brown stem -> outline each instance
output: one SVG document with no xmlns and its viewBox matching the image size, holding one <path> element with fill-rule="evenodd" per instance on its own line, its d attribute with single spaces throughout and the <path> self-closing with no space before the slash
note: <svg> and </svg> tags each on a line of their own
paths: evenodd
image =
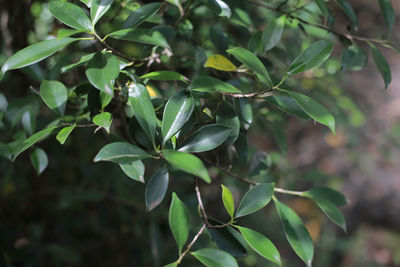
<svg viewBox="0 0 400 267">
<path fill-rule="evenodd" d="M 178 264 L 180 264 L 183 258 L 190 250 L 195 243 L 204 231 L 206 227 L 206 224 L 203 224 L 199 231 L 195 236 L 191 242 L 188 245 L 185 251 L 181 254 L 176 262 Z"/>
<path fill-rule="evenodd" d="M 126 55 L 118 51 L 113 48 L 108 44 L 99 36 L 95 33 L 93 33 L 94 37 L 106 48 L 111 51 L 114 55 L 118 56 L 130 62 L 132 62 L 136 60 L 136 59 Z"/>
</svg>

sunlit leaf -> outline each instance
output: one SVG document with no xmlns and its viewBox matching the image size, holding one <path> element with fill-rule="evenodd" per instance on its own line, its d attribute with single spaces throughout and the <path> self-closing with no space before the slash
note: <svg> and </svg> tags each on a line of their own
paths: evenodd
<svg viewBox="0 0 400 267">
<path fill-rule="evenodd" d="M 232 71 L 236 71 L 236 67 L 230 60 L 223 56 L 218 54 L 217 54 L 209 57 L 204 65 L 205 67 L 212 68 L 223 71 L 228 71 L 226 72 Z"/>
<path fill-rule="evenodd" d="M 108 161 L 116 163 L 129 163 L 150 157 L 150 155 L 146 152 L 140 148 L 136 146 L 129 143 L 123 142 L 115 142 L 106 145 L 102 148 L 94 158 L 94 162 L 104 161 Z"/>
</svg>

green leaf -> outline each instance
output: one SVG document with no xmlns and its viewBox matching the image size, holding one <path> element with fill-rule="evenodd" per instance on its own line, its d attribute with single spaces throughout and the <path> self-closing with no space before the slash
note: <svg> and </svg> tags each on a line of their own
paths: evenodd
<svg viewBox="0 0 400 267">
<path fill-rule="evenodd" d="M 73 124 L 73 125 L 65 127 L 61 130 L 59 132 L 56 137 L 56 139 L 61 143 L 59 144 L 64 144 L 66 140 L 75 127 L 76 125 L 76 123 Z"/>
<path fill-rule="evenodd" d="M 158 46 L 170 49 L 169 45 L 167 41 L 163 35 L 160 32 L 148 29 L 138 28 L 134 28 L 136 29 L 124 29 L 113 32 L 107 35 L 109 37 L 116 39 L 134 42 L 145 44 Z"/>
<path fill-rule="evenodd" d="M 15 161 L 16 158 L 23 152 L 38 142 L 46 138 L 57 126 L 53 126 L 42 130 L 34 134 L 28 138 L 21 144 L 18 147 L 14 153 L 12 160 Z"/>
<path fill-rule="evenodd" d="M 234 109 L 230 103 L 226 101 L 224 101 L 220 106 L 216 116 L 216 120 L 217 124 L 221 124 L 231 128 L 232 130 L 230 134 L 225 143 L 226 147 L 234 143 L 237 139 L 239 135 L 240 127 L 240 122 L 239 118 Z"/>
<path fill-rule="evenodd" d="M 141 79 L 160 80 L 163 81 L 182 81 L 186 83 L 188 83 L 188 79 L 186 77 L 179 73 L 172 71 L 154 71 L 140 76 Z"/>
<path fill-rule="evenodd" d="M 63 23 L 75 29 L 80 30 L 85 30 L 92 31 L 93 27 L 92 23 L 83 10 L 79 7 L 73 4 L 67 2 L 59 1 L 51 1 L 49 4 L 49 9 L 52 14 L 59 20 Z"/>
<path fill-rule="evenodd" d="M 82 2 L 89 8 L 91 7 L 92 1 L 93 0 L 79 0 Z"/>
<path fill-rule="evenodd" d="M 36 148 L 30 152 L 30 157 L 32 164 L 36 171 L 37 175 L 39 175 L 47 168 L 48 164 L 48 158 L 45 152 L 45 151 L 40 148 Z"/>
<path fill-rule="evenodd" d="M 270 201 L 273 195 L 274 191 L 274 183 L 262 183 L 253 187 L 247 191 L 240 203 L 235 215 L 235 218 L 241 217 L 255 212 L 261 209 L 267 205 Z"/>
<path fill-rule="evenodd" d="M 384 81 L 385 85 L 385 89 L 387 89 L 392 80 L 390 67 L 384 57 L 374 44 L 370 43 L 369 44 L 374 62 L 382 77 Z"/>
<path fill-rule="evenodd" d="M 244 241 L 240 234 L 235 230 L 231 227 L 225 227 L 211 228 L 207 227 L 207 230 L 210 235 L 212 239 L 218 247 L 218 248 L 227 252 L 236 258 L 247 257 L 247 252 L 244 246 Z M 222 225 L 222 223 L 215 220 L 211 218 L 208 218 L 209 223 L 214 226 L 218 225 Z"/>
<path fill-rule="evenodd" d="M 235 210 L 234 203 L 234 201 L 232 193 L 228 188 L 221 184 L 222 190 L 222 198 L 224 206 L 231 218 L 233 218 Z"/>
<path fill-rule="evenodd" d="M 120 166 L 124 173 L 130 178 L 140 182 L 142 183 L 146 182 L 144 180 L 145 167 L 142 161 L 141 160 L 137 160 L 129 163 L 121 163 Z"/>
<path fill-rule="evenodd" d="M 75 68 L 84 64 L 90 61 L 96 54 L 97 53 L 92 53 L 82 56 L 78 62 L 65 66 L 61 68 L 61 73 L 64 73 Z"/>
<path fill-rule="evenodd" d="M 131 13 L 125 21 L 123 27 L 121 28 L 125 29 L 130 28 L 134 28 L 139 25 L 145 21 L 150 17 L 157 13 L 161 6 L 161 2 L 156 2 L 144 5 L 132 12 Z"/>
<path fill-rule="evenodd" d="M 348 18 L 349 18 L 355 29 L 357 29 L 359 24 L 358 19 L 351 5 L 345 0 L 336 0 L 336 1 L 340 7 L 341 7 Z"/>
<path fill-rule="evenodd" d="M 155 138 L 156 126 L 157 120 L 156 116 L 147 88 L 142 84 L 135 83 L 130 85 L 128 89 L 129 97 L 129 101 L 135 113 L 135 116 L 139 123 L 142 128 L 151 141 L 154 142 Z"/>
<path fill-rule="evenodd" d="M 205 92 L 209 92 L 234 93 L 241 93 L 237 88 L 228 83 L 224 82 L 212 77 L 206 76 L 200 76 L 193 80 L 189 87 L 190 90 Z"/>
<path fill-rule="evenodd" d="M 358 71 L 362 69 L 366 66 L 368 59 L 367 53 L 362 49 L 356 45 L 354 44 L 347 49 L 343 51 L 341 60 L 342 62 L 341 70 L 347 70 Z"/>
<path fill-rule="evenodd" d="M 395 22 L 395 15 L 393 7 L 390 0 L 379 0 L 379 6 L 382 14 L 383 14 L 385 21 L 387 25 L 389 34 L 392 30 L 393 26 Z"/>
<path fill-rule="evenodd" d="M 184 141 L 179 149 L 179 151 L 194 153 L 202 152 L 211 150 L 219 146 L 229 137 L 233 130 L 232 128 L 224 125 L 218 124 L 208 125 L 202 127 L 196 131 Z"/>
<path fill-rule="evenodd" d="M 325 2 L 325 0 L 314 0 L 317 5 L 321 11 L 325 19 L 329 16 L 329 10 Z"/>
<path fill-rule="evenodd" d="M 218 14 L 218 16 L 223 17 L 227 17 L 228 19 L 231 15 L 231 10 L 227 4 L 224 1 L 220 0 L 203 0 L 210 8 L 212 10 Z"/>
<path fill-rule="evenodd" d="M 215 26 L 211 26 L 209 30 L 209 36 L 210 40 L 219 53 L 224 54 L 226 54 L 226 51 L 229 47 L 229 41 L 226 33 L 220 29 L 221 28 Z"/>
<path fill-rule="evenodd" d="M 103 127 L 109 134 L 110 132 L 110 127 L 113 119 L 111 113 L 107 112 L 105 112 L 95 115 L 92 120 L 94 124 L 99 125 L 97 126 Z"/>
<path fill-rule="evenodd" d="M 340 193 L 327 187 L 315 187 L 311 189 L 302 193 L 302 196 L 307 197 L 315 201 L 316 203 L 321 209 L 328 217 L 330 219 L 335 223 L 341 227 L 346 232 L 346 226 L 345 219 L 343 215 L 337 206 L 341 206 L 347 204 L 346 198 Z"/>
<path fill-rule="evenodd" d="M 224 251 L 216 249 L 211 248 L 208 248 L 204 249 L 198 250 L 194 252 L 191 252 L 191 254 L 207 267 L 238 267 L 238 265 L 234 257 L 233 257 L 228 253 Z"/>
<path fill-rule="evenodd" d="M 246 49 L 239 47 L 234 47 L 236 48 L 228 49 L 227 52 L 231 54 L 235 57 L 235 58 L 241 62 L 249 69 L 253 71 L 256 75 L 260 82 L 267 86 L 272 86 L 272 83 L 268 72 L 263 64 L 253 53 Z"/>
<path fill-rule="evenodd" d="M 252 105 L 248 98 L 236 98 L 235 101 L 235 106 L 237 111 L 238 109 L 239 116 L 242 123 L 244 129 L 247 130 L 248 130 L 253 121 L 253 114 Z"/>
<path fill-rule="evenodd" d="M 119 61 L 117 57 L 109 53 L 105 53 L 99 52 L 90 60 L 87 66 L 86 71 L 86 76 L 89 81 L 93 86 L 109 95 L 113 96 L 113 80 L 117 78 L 119 75 L 120 70 L 119 65 Z"/>
<path fill-rule="evenodd" d="M 275 246 L 268 238 L 261 234 L 251 229 L 243 227 L 237 226 L 236 226 L 240 231 L 242 235 L 251 248 L 255 251 L 261 256 L 281 266 L 282 266 L 282 264 L 279 252 Z"/>
<path fill-rule="evenodd" d="M 315 198 L 324 198 L 331 202 L 337 206 L 342 206 L 347 204 L 348 202 L 344 196 L 339 192 L 330 188 L 326 187 L 315 187 L 307 191 L 303 192 L 302 196 L 310 197 Z"/>
<path fill-rule="evenodd" d="M 115 1 L 113 0 L 92 0 L 91 10 L 91 19 L 94 26 L 100 19 L 109 9 L 113 3 Z"/>
<path fill-rule="evenodd" d="M 150 179 L 146 186 L 145 192 L 145 196 L 146 208 L 148 212 L 152 211 L 155 208 L 161 203 L 164 198 L 167 191 L 169 180 L 168 168 L 165 166 L 155 172 Z"/>
<path fill-rule="evenodd" d="M 330 129 L 333 134 L 335 134 L 335 120 L 331 113 L 323 106 L 322 105 L 311 98 L 305 95 L 292 91 L 285 91 L 289 96 L 293 98 L 296 102 L 303 110 L 306 113 L 313 119 L 318 122 L 325 125 Z"/>
<path fill-rule="evenodd" d="M 57 38 L 59 39 L 69 37 L 77 34 L 86 32 L 86 30 L 80 30 L 70 29 L 62 28 L 57 31 Z"/>
<path fill-rule="evenodd" d="M 286 92 L 282 91 L 277 91 L 276 89 L 273 96 L 269 96 L 264 99 L 272 103 L 282 110 L 290 114 L 294 115 L 303 119 L 308 119 L 310 118 L 297 103 L 293 98 L 289 96 Z"/>
<path fill-rule="evenodd" d="M 9 70 L 17 69 L 25 67 L 31 65 L 40 61 L 52 55 L 59 50 L 71 43 L 79 39 L 73 38 L 64 38 L 62 39 L 52 39 L 40 42 L 27 47 L 19 51 L 9 58 L 3 65 L 1 71 L 2 76 Z"/>
<path fill-rule="evenodd" d="M 312 240 L 308 231 L 297 214 L 289 207 L 275 199 L 274 199 L 277 210 L 280 218 L 283 225 L 286 237 L 289 243 L 297 255 L 305 262 L 307 266 L 311 267 L 314 252 L 314 248 Z"/>
<path fill-rule="evenodd" d="M 42 99 L 46 104 L 49 108 L 55 111 L 62 116 L 64 115 L 67 99 L 68 101 L 68 90 L 63 83 L 62 83 L 58 81 L 48 81 L 44 80 L 41 85 L 40 88 L 40 94 Z"/>
<path fill-rule="evenodd" d="M 278 42 L 280 41 L 284 28 L 285 21 L 285 17 L 284 16 L 280 16 L 269 23 L 262 35 L 263 51 L 268 51 L 275 47 Z"/>
<path fill-rule="evenodd" d="M 323 63 L 324 61 L 328 59 L 332 51 L 333 47 L 333 43 L 325 40 L 321 40 L 314 43 L 301 53 L 292 63 L 289 68 L 288 73 L 290 75 L 297 74 L 316 67 Z"/>
<path fill-rule="evenodd" d="M 164 110 L 161 130 L 163 138 L 163 143 L 166 143 L 170 138 L 176 134 L 189 119 L 194 109 L 194 102 L 193 98 L 189 92 L 183 91 L 179 91 L 170 98 L 167 103 Z"/>
<path fill-rule="evenodd" d="M 94 158 L 94 162 L 104 161 L 108 161 L 116 163 L 130 163 L 139 160 L 151 157 L 147 152 L 136 146 L 129 143 L 123 142 L 116 142 L 105 145 Z"/>
<path fill-rule="evenodd" d="M 169 211 L 169 224 L 175 240 L 178 246 L 179 254 L 181 254 L 183 247 L 187 240 L 189 233 L 189 226 L 190 228 L 189 219 L 189 214 L 188 210 L 186 206 L 179 198 L 174 192 L 172 195 L 172 200 Z"/>
<path fill-rule="evenodd" d="M 211 179 L 206 168 L 201 160 L 195 156 L 191 154 L 186 153 L 172 150 L 163 150 L 163 154 L 168 163 L 169 163 L 175 168 L 193 175 L 202 178 L 205 182 L 210 183 Z"/>
<path fill-rule="evenodd" d="M 171 263 L 167 265 L 163 266 L 164 267 L 176 267 L 179 265 L 175 262 L 173 263 Z"/>
</svg>

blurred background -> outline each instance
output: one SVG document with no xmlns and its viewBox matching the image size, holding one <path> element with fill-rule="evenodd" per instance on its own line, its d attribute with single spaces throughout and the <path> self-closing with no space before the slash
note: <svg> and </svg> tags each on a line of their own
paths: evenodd
<svg viewBox="0 0 400 267">
<path fill-rule="evenodd" d="M 44 124 L 41 120 L 51 116 L 50 111 L 43 106 L 30 87 L 37 88 L 42 79 L 59 79 L 61 67 L 75 61 L 76 57 L 65 52 L 54 60 L 10 73 L 0 84 L 0 91 L 8 101 L 7 111 L 14 114 L 11 128 L 0 120 L 0 201 L 0 266 L 159 266 L 171 262 L 175 257 L 176 249 L 166 220 L 170 198 L 166 198 L 161 206 L 149 215 L 144 211 L 144 185 L 129 179 L 115 165 L 106 163 L 93 164 L 92 158 L 107 141 L 101 132 L 93 133 L 93 129 L 80 129 L 74 132 L 65 145 L 61 146 L 53 137 L 38 145 L 49 155 L 49 166 L 39 177 L 30 163 L 29 153 L 24 153 L 13 164 L 4 154 L 5 144 L 41 129 Z M 369 266 L 400 266 L 400 54 L 388 49 L 380 47 L 391 68 L 393 81 L 385 92 L 382 80 L 371 58 L 363 70 L 356 72 L 340 72 L 341 44 L 337 42 L 333 55 L 321 68 L 288 82 L 289 86 L 309 92 L 333 113 L 337 121 L 337 135 L 331 135 L 326 127 L 292 117 L 285 120 L 286 140 L 273 139 L 274 131 L 259 118 L 249 132 L 249 152 L 255 160 L 262 158 L 271 169 L 266 173 L 258 173 L 266 177 L 279 177 L 280 186 L 295 190 L 307 190 L 310 186 L 323 185 L 339 190 L 351 203 L 343 208 L 348 226 L 347 234 L 326 219 L 317 207 L 308 200 L 278 195 L 300 214 L 316 244 L 314 266 Z M 49 13 L 46 1 L 26 0 L 0 0 L 0 64 L 18 50 L 56 33 L 60 26 Z M 274 208 L 269 207 L 240 222 L 267 235 L 275 243 L 285 261 L 284 266 L 302 266 L 286 241 Z M 376 1 L 350 0 L 362 25 L 356 35 L 379 38 L 383 36 L 385 26 Z M 219 214 L 222 209 L 219 187 L 202 185 L 202 191 L 206 200 L 206 208 L 211 215 L 220 220 L 226 219 L 227 214 Z M 197 203 L 193 191 L 193 184 L 179 177 L 174 178 L 169 190 L 185 194 L 184 200 L 191 210 L 196 210 Z M 209 25 L 198 17 L 210 11 L 206 9 L 193 16 L 192 26 L 187 23 L 179 29 L 181 35 L 190 38 L 193 25 L 202 25 L 194 32 L 207 36 Z M 215 169 L 210 169 L 211 174 L 233 190 L 237 204 L 243 192 L 239 184 Z M 296 39 L 312 39 L 288 27 L 284 34 L 285 41 L 293 40 L 293 54 L 302 49 Z M 249 257 L 238 261 L 241 266 L 274 266 L 249 251 Z M 337 7 L 336 30 L 347 32 L 348 21 Z M 237 25 L 224 27 L 232 40 L 240 40 L 243 30 Z M 78 71 L 61 77 L 70 86 L 82 74 Z M 400 44 L 400 19 L 396 20 L 392 39 Z M 306 27 L 306 32 L 312 36 L 327 37 L 325 33 Z M 124 51 L 133 54 L 141 54 L 140 48 L 121 46 Z M 182 266 L 201 266 L 188 256 Z M 400 0 L 393 3 L 398 19 L 400 14 Z M 290 46 L 274 49 L 275 56 L 279 56 L 283 49 L 291 50 Z M 259 20 L 254 24 L 261 30 L 268 21 Z M 197 246 L 210 242 L 209 238 L 203 237 Z M 262 17 L 264 11 L 248 6 L 259 13 L 255 18 Z M 109 25 L 105 22 L 101 29 L 107 33 Z M 185 74 L 185 65 L 181 64 L 179 71 Z M 35 121 L 31 114 L 41 114 Z M 369 51 L 365 44 L 359 44 L 364 50 Z M 123 19 L 123 13 L 114 19 Z"/>
</svg>

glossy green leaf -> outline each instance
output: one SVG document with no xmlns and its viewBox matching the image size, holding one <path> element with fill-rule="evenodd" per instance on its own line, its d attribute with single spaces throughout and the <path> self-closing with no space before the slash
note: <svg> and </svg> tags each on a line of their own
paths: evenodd
<svg viewBox="0 0 400 267">
<path fill-rule="evenodd" d="M 38 142 L 44 139 L 49 135 L 50 135 L 53 130 L 58 127 L 50 127 L 45 129 L 44 129 L 34 134 L 25 140 L 18 147 L 15 151 L 12 158 L 13 161 L 23 152 Z"/>
<path fill-rule="evenodd" d="M 294 115 L 303 119 L 308 119 L 311 117 L 304 112 L 302 108 L 298 105 L 296 101 L 285 92 L 283 91 L 275 91 L 273 96 L 269 96 L 265 98 L 267 101 L 272 103 L 282 110 L 290 114 Z"/>
<path fill-rule="evenodd" d="M 374 44 L 370 43 L 369 44 L 374 62 L 382 77 L 384 81 L 385 87 L 385 89 L 387 89 L 392 80 L 391 71 L 389 66 L 386 60 L 379 50 L 378 50 Z"/>
<path fill-rule="evenodd" d="M 379 5 L 382 15 L 383 15 L 388 28 L 388 32 L 390 33 L 392 31 L 394 23 L 395 23 L 395 15 L 393 7 L 390 0 L 379 0 Z"/>
<path fill-rule="evenodd" d="M 336 0 L 336 1 L 340 7 L 341 7 L 348 18 L 349 18 L 355 29 L 357 29 L 359 24 L 358 19 L 352 7 L 347 1 L 348 0 Z"/>
<path fill-rule="evenodd" d="M 205 92 L 209 92 L 234 93 L 241 93 L 237 88 L 228 83 L 224 82 L 212 77 L 206 76 L 200 76 L 193 80 L 189 87 L 190 90 Z"/>
<path fill-rule="evenodd" d="M 278 42 L 280 41 L 284 28 L 285 20 L 284 16 L 280 16 L 272 21 L 268 25 L 264 31 L 262 37 L 263 51 L 268 51 L 275 47 Z"/>
<path fill-rule="evenodd" d="M 218 14 L 218 16 L 225 17 L 229 18 L 231 15 L 231 10 L 227 4 L 224 1 L 220 0 L 203 0 L 211 9 L 212 10 Z"/>
<path fill-rule="evenodd" d="M 262 183 L 253 187 L 247 191 L 240 203 L 235 215 L 235 218 L 241 217 L 255 212 L 261 209 L 267 205 L 270 201 L 273 195 L 274 191 L 274 183 Z"/>
<path fill-rule="evenodd" d="M 62 28 L 57 31 L 57 38 L 59 39 L 63 38 L 70 37 L 77 34 L 86 32 L 86 30 L 82 30 L 68 29 Z"/>
<path fill-rule="evenodd" d="M 297 74 L 318 66 L 328 59 L 332 51 L 333 47 L 333 43 L 325 40 L 321 40 L 314 43 L 301 53 L 292 63 L 289 68 L 288 73 L 289 75 Z"/>
<path fill-rule="evenodd" d="M 92 53 L 82 56 L 78 62 L 65 66 L 61 68 L 61 73 L 64 73 L 75 68 L 84 64 L 90 61 L 96 54 L 97 53 Z"/>
<path fill-rule="evenodd" d="M 52 14 L 59 20 L 63 23 L 75 29 L 80 30 L 85 30 L 92 31 L 93 27 L 92 23 L 88 17 L 83 10 L 79 7 L 75 5 L 68 2 L 58 1 L 51 1 L 49 4 L 49 9 Z"/>
<path fill-rule="evenodd" d="M 188 83 L 188 79 L 186 77 L 179 73 L 172 71 L 156 71 L 148 73 L 147 73 L 139 77 L 142 79 L 158 80 L 165 81 L 184 81 L 182 82 Z"/>
<path fill-rule="evenodd" d="M 186 153 L 172 150 L 163 150 L 163 154 L 168 163 L 170 163 L 173 167 L 177 169 L 199 177 L 205 181 L 205 182 L 210 183 L 211 179 L 206 168 L 201 160 L 195 156 L 191 154 Z"/>
<path fill-rule="evenodd" d="M 269 74 L 267 70 L 263 64 L 253 53 L 246 49 L 239 47 L 234 47 L 236 48 L 229 49 L 226 51 L 230 54 L 231 54 L 237 59 L 241 62 L 249 69 L 255 73 L 260 82 L 267 86 L 271 86 L 272 84 Z"/>
<path fill-rule="evenodd" d="M 225 143 L 226 147 L 234 143 L 238 137 L 239 136 L 240 126 L 240 121 L 238 115 L 237 115 L 235 110 L 232 105 L 228 102 L 224 101 L 220 106 L 216 116 L 216 120 L 217 124 L 221 124 L 231 128 L 232 130 L 230 134 Z"/>
<path fill-rule="evenodd" d="M 139 123 L 142 128 L 150 140 L 154 142 L 156 129 L 157 120 L 155 112 L 147 88 L 142 84 L 134 83 L 129 86 L 128 91 L 129 97 L 129 101 L 135 113 L 135 116 Z"/>
<path fill-rule="evenodd" d="M 45 152 L 45 151 L 40 148 L 35 148 L 35 149 L 31 151 L 30 156 L 31 162 L 36 171 L 37 175 L 39 175 L 47 168 L 48 164 L 48 158 Z"/>
<path fill-rule="evenodd" d="M 95 54 L 89 62 L 86 69 L 86 76 L 89 81 L 93 86 L 109 95 L 113 96 L 113 80 L 117 78 L 120 71 L 118 58 L 112 54 L 99 52 Z"/>
<path fill-rule="evenodd" d="M 227 126 L 218 124 L 212 125 L 207 125 L 200 128 L 196 131 L 184 141 L 179 149 L 179 151 L 189 152 L 194 153 L 202 152 L 211 150 L 217 147 L 223 143 L 230 135 L 232 133 L 233 129 Z"/>
<path fill-rule="evenodd" d="M 105 145 L 94 158 L 94 162 L 104 161 L 108 161 L 116 163 L 130 163 L 139 160 L 151 157 L 147 152 L 136 146 L 129 143 L 123 142 L 116 142 Z"/>
<path fill-rule="evenodd" d="M 207 248 L 199 250 L 190 253 L 192 255 L 207 267 L 238 267 L 238 265 L 234 257 L 233 257 L 228 253 L 224 251 L 216 249 L 210 248 Z"/>
<path fill-rule="evenodd" d="M 178 265 L 178 264 L 174 262 L 175 263 L 171 263 L 164 266 L 162 267 L 177 267 Z"/>
<path fill-rule="evenodd" d="M 311 98 L 305 95 L 292 91 L 285 91 L 289 96 L 293 98 L 296 102 L 303 110 L 306 113 L 313 119 L 318 122 L 325 125 L 330 129 L 333 134 L 335 134 L 335 120 L 331 113 L 323 106 L 322 105 Z"/>
<path fill-rule="evenodd" d="M 115 1 L 113 0 L 92 0 L 91 10 L 91 19 L 94 26 L 100 19 L 109 9 L 113 3 Z"/>
<path fill-rule="evenodd" d="M 241 236 L 238 231 L 235 230 L 231 227 L 224 227 L 212 228 L 206 227 L 207 230 L 211 238 L 215 243 L 218 247 L 218 248 L 227 252 L 236 258 L 241 258 L 247 256 L 247 252 L 245 247 L 245 242 Z M 211 218 L 208 218 L 209 223 L 214 226 L 218 225 L 222 225 L 223 223 L 217 221 Z"/>
<path fill-rule="evenodd" d="M 3 75 L 9 70 L 17 69 L 25 67 L 31 65 L 40 61 L 52 55 L 59 50 L 71 43 L 78 40 L 74 38 L 65 38 L 61 39 L 52 39 L 40 42 L 27 47 L 19 51 L 9 58 L 7 60 L 2 67 L 1 72 Z"/>
<path fill-rule="evenodd" d="M 263 32 L 259 31 L 252 35 L 248 43 L 247 48 L 247 49 L 255 54 L 264 54 L 262 40 Z"/>
<path fill-rule="evenodd" d="M 68 90 L 63 83 L 62 83 L 58 81 L 48 81 L 44 80 L 41 85 L 40 88 L 40 94 L 42 99 L 50 109 L 54 110 L 62 116 L 64 115 L 67 99 L 68 101 Z"/>
<path fill-rule="evenodd" d="M 148 29 L 138 28 L 134 28 L 136 29 L 125 29 L 116 31 L 109 34 L 107 36 L 111 38 L 128 41 L 140 43 L 145 44 L 158 46 L 166 48 L 170 48 L 168 43 L 164 36 L 160 33 L 160 32 Z"/>
<path fill-rule="evenodd" d="M 169 176 L 167 167 L 162 167 L 153 174 L 146 186 L 145 193 L 145 198 L 146 208 L 148 212 L 149 212 L 155 208 L 161 203 L 164 198 L 167 191 L 169 180 Z"/>
<path fill-rule="evenodd" d="M 324 198 L 331 202 L 337 206 L 342 206 L 347 204 L 348 202 L 344 196 L 339 192 L 330 188 L 326 187 L 322 187 L 318 186 L 319 187 L 314 187 L 311 189 L 302 193 L 303 196 L 305 196 L 313 198 Z"/>
<path fill-rule="evenodd" d="M 239 116 L 244 129 L 247 130 L 248 130 L 253 121 L 253 114 L 252 105 L 248 98 L 236 98 L 235 101 L 235 106 L 237 111 L 238 109 Z"/>
<path fill-rule="evenodd" d="M 172 136 L 176 134 L 189 119 L 194 109 L 194 102 L 193 98 L 189 92 L 183 91 L 179 91 L 170 98 L 167 103 L 164 110 L 161 130 L 163 138 L 163 143 L 166 143 Z"/>
<path fill-rule="evenodd" d="M 121 163 L 120 166 L 124 173 L 130 178 L 140 182 L 143 183 L 146 181 L 144 179 L 145 167 L 142 161 L 141 160 L 137 160 L 129 163 Z"/>
<path fill-rule="evenodd" d="M 61 143 L 59 144 L 64 144 L 66 140 L 73 130 L 75 128 L 76 124 L 73 124 L 73 125 L 65 127 L 61 130 L 59 132 L 56 137 L 56 139 Z"/>
<path fill-rule="evenodd" d="M 228 188 L 221 184 L 222 190 L 222 198 L 224 206 L 229 215 L 233 218 L 235 210 L 234 203 L 234 201 L 232 193 Z"/>
<path fill-rule="evenodd" d="M 97 126 L 103 127 L 109 134 L 110 130 L 110 127 L 113 119 L 111 113 L 107 112 L 103 112 L 94 116 L 92 120 L 94 124 L 99 125 Z"/>
<path fill-rule="evenodd" d="M 172 200 L 169 211 L 169 223 L 173 236 L 176 241 L 178 249 L 180 255 L 183 247 L 187 240 L 189 233 L 189 226 L 190 228 L 189 219 L 189 214 L 188 210 L 186 206 L 179 198 L 174 192 L 172 195 Z"/>
<path fill-rule="evenodd" d="M 274 200 L 275 204 L 280 218 L 285 232 L 286 237 L 289 243 L 297 255 L 305 262 L 308 267 L 311 267 L 314 252 L 314 248 L 312 240 L 310 235 L 308 231 L 297 214 L 289 207 L 275 199 Z"/>
<path fill-rule="evenodd" d="M 281 266 L 282 264 L 279 252 L 275 246 L 268 238 L 261 234 L 251 229 L 243 227 L 236 226 L 240 231 L 242 235 L 251 248 L 255 251 L 261 256 Z"/>
<path fill-rule="evenodd" d="M 157 13 L 161 6 L 161 2 L 156 2 L 148 4 L 142 6 L 138 9 L 134 10 L 128 17 L 125 21 L 123 25 L 122 29 L 134 28 L 139 25 L 145 21 L 150 17 Z"/>
<path fill-rule="evenodd" d="M 362 69 L 366 66 L 368 59 L 367 53 L 362 49 L 356 45 L 354 44 L 349 47 L 343 51 L 341 60 L 342 62 L 341 69 L 343 70 L 347 70 L 358 71 Z"/>
</svg>

